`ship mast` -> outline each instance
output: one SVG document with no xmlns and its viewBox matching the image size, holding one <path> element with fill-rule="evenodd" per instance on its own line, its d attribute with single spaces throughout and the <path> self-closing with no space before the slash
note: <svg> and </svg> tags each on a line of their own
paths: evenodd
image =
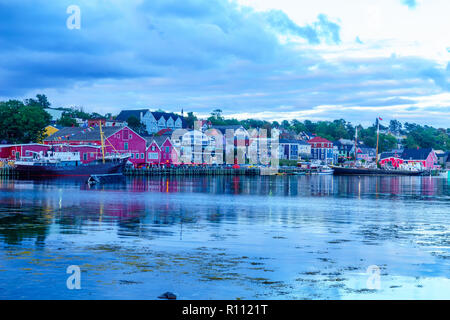
<svg viewBox="0 0 450 320">
<path fill-rule="evenodd" d="M 102 161 L 104 165 L 105 162 L 105 157 L 104 142 L 104 138 L 102 128 L 101 120 L 99 120 L 100 135 L 101 139 L 102 156 Z"/>
<path fill-rule="evenodd" d="M 377 137 L 376 154 L 376 165 L 378 168 L 378 158 L 379 142 L 379 123 L 380 121 L 378 117 L 377 119 Z"/>
</svg>

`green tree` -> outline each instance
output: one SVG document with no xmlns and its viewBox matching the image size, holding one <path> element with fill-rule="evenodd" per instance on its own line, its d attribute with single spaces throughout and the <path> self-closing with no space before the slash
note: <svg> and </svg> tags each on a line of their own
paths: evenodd
<svg viewBox="0 0 450 320">
<path fill-rule="evenodd" d="M 65 127 L 73 127 L 71 126 L 77 127 L 79 126 L 76 120 L 69 115 L 64 113 L 62 117 L 56 122 L 56 124 Z"/>
<path fill-rule="evenodd" d="M 187 128 L 192 129 L 194 128 L 194 122 L 198 120 L 196 116 L 195 116 L 193 112 L 188 112 L 187 115 L 187 117 L 185 117 L 185 120 Z"/>
<path fill-rule="evenodd" d="M 43 138 L 46 126 L 50 123 L 51 117 L 47 112 L 43 110 L 41 106 L 31 104 L 27 105 L 17 100 L 10 100 L 6 102 L 0 102 L 0 140 L 5 140 L 10 143 L 26 143 L 39 141 Z"/>
<path fill-rule="evenodd" d="M 138 118 L 134 116 L 130 116 L 127 120 L 128 125 L 131 129 L 140 134 L 145 132 L 146 131 L 145 126 Z"/>
</svg>

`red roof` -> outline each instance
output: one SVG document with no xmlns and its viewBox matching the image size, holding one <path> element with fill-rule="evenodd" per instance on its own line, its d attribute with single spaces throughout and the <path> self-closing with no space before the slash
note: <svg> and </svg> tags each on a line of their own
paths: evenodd
<svg viewBox="0 0 450 320">
<path fill-rule="evenodd" d="M 330 143 L 332 142 L 324 138 L 320 137 L 316 137 L 308 141 L 310 143 L 322 143 L 322 142 L 326 143 Z"/>
</svg>

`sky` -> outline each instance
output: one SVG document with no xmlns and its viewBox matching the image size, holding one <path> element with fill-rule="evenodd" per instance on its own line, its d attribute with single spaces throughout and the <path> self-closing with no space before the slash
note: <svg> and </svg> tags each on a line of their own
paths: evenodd
<svg viewBox="0 0 450 320">
<path fill-rule="evenodd" d="M 370 125 L 378 116 L 387 122 L 392 119 L 450 128 L 450 18 L 450 0 L 314 0 L 84 0 L 0 0 L 0 100 L 29 98 L 39 93 L 45 93 L 54 107 L 82 106 L 86 111 L 117 114 L 123 109 L 146 108 L 180 112 L 194 111 L 199 117 L 207 117 L 213 109 L 221 109 L 226 117 L 272 120 L 330 120 L 342 118 L 356 124 Z M 73 12 L 67 9 L 74 4 L 80 12 L 80 28 L 74 28 Z"/>
</svg>

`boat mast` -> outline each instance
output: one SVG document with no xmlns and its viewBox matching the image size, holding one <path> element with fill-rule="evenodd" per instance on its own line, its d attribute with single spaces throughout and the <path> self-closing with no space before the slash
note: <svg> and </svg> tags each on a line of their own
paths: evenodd
<svg viewBox="0 0 450 320">
<path fill-rule="evenodd" d="M 357 144 L 358 132 L 358 128 L 356 125 L 355 138 L 355 149 L 354 153 L 355 157 L 355 163 L 356 165 L 357 155 Z"/>
<path fill-rule="evenodd" d="M 99 120 L 100 135 L 101 139 L 102 158 L 102 162 L 105 163 L 105 159 L 104 142 L 104 136 L 103 136 L 101 120 Z"/>
<path fill-rule="evenodd" d="M 378 157 L 379 141 L 379 121 L 380 121 L 378 117 L 377 119 L 377 138 L 376 153 L 376 166 L 378 166 Z"/>
</svg>

